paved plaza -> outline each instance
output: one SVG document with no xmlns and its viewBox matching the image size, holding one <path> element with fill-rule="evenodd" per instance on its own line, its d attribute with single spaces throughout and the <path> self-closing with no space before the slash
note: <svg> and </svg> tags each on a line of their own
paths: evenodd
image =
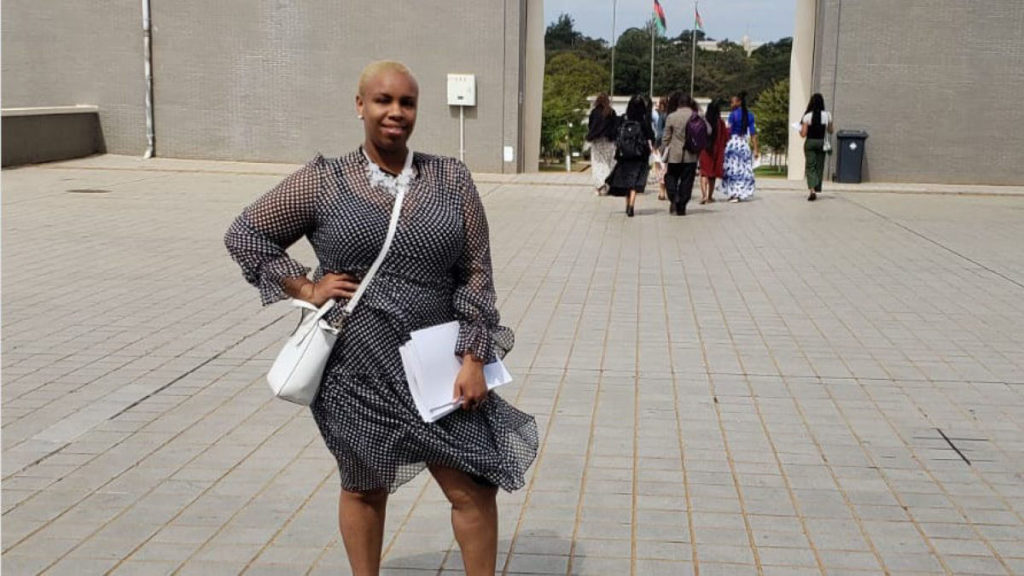
<svg viewBox="0 0 1024 576">
<path fill-rule="evenodd" d="M 813 204 L 790 182 L 769 182 L 749 204 L 692 205 L 686 217 L 672 217 L 652 193 L 640 198 L 636 218 L 626 219 L 620 198 L 594 197 L 585 175 L 478 176 L 488 213 L 502 320 L 517 332 L 517 346 L 507 359 L 516 381 L 500 393 L 537 418 L 542 445 L 525 490 L 500 496 L 500 574 L 651 576 L 1024 574 L 1024 190 L 871 187 L 827 193 Z M 338 473 L 307 410 L 272 398 L 262 378 L 295 317 L 284 304 L 263 308 L 222 246 L 222 234 L 242 207 L 293 170 L 293 166 L 102 157 L 3 171 L 2 574 L 336 575 L 349 573 L 336 525 Z M 462 573 L 443 495 L 425 473 L 393 494 L 388 513 L 384 573 L 411 576 Z M 311 251 L 304 245 L 294 252 L 309 263 Z"/>
</svg>

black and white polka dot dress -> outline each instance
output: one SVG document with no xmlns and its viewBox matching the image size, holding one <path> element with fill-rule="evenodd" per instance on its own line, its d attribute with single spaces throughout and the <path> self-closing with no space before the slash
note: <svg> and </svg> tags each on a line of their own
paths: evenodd
<svg viewBox="0 0 1024 576">
<path fill-rule="evenodd" d="M 413 330 L 458 319 L 461 324 L 457 353 L 470 352 L 489 361 L 506 353 L 514 343 L 511 330 L 500 326 L 493 283 L 487 222 L 480 199 L 467 167 L 453 159 L 416 153 L 412 164 L 413 178 L 405 198 L 393 246 L 353 313 L 345 322 L 344 331 L 334 348 L 312 411 L 326 444 L 338 461 L 342 487 L 349 491 L 394 490 L 430 464 L 454 468 L 510 491 L 523 487 L 525 472 L 534 459 L 539 442 L 534 418 L 519 411 L 494 393 L 475 411 L 457 411 L 435 423 L 422 422 L 408 390 L 398 350 Z M 386 186 L 371 184 L 371 172 L 381 173 L 360 150 L 337 159 L 316 158 L 244 210 L 229 229 L 224 241 L 248 282 L 258 287 L 265 305 L 287 297 L 281 288 L 283 279 L 306 274 L 310 270 L 288 256 L 285 249 L 305 235 L 320 261 L 314 279 L 326 272 L 347 273 L 362 277 L 375 259 L 384 241 L 395 196 Z M 340 314 L 344 301 L 331 312 Z"/>
</svg>

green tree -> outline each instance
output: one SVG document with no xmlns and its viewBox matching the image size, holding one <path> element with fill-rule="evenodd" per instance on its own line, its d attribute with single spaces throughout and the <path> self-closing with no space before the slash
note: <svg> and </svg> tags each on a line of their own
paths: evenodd
<svg viewBox="0 0 1024 576">
<path fill-rule="evenodd" d="M 570 50 L 578 52 L 589 59 L 597 61 L 607 60 L 609 56 L 609 48 L 603 40 L 595 39 L 585 36 L 574 28 L 575 24 L 572 17 L 564 13 L 559 16 L 557 20 L 548 26 L 545 33 L 545 47 L 547 59 L 562 51 Z"/>
<path fill-rule="evenodd" d="M 589 110 L 589 103 L 587 97 L 597 93 L 606 88 L 609 80 L 608 71 L 595 62 L 584 58 L 574 52 L 562 52 L 553 57 L 547 62 L 544 86 L 541 139 L 542 154 L 548 157 L 556 157 L 564 154 L 567 143 L 573 151 L 582 148 L 587 129 L 587 117 Z"/>
<path fill-rule="evenodd" d="M 615 93 L 621 95 L 629 95 L 649 92 L 650 70 L 650 50 L 651 38 L 649 30 L 641 28 L 629 28 L 621 34 L 616 44 L 615 63 Z"/>
<path fill-rule="evenodd" d="M 772 150 L 773 157 L 785 153 L 788 141 L 789 79 L 778 80 L 772 87 L 761 93 L 753 107 L 755 114 L 759 141 L 761 145 Z"/>
<path fill-rule="evenodd" d="M 792 38 L 784 38 L 774 42 L 766 43 L 754 51 L 750 58 L 750 77 L 751 85 L 749 89 L 752 95 L 759 94 L 762 90 L 766 90 L 773 86 L 780 79 L 789 77 L 790 61 L 792 46 Z"/>
<path fill-rule="evenodd" d="M 562 13 L 557 20 L 549 25 L 546 29 L 545 36 L 545 49 L 549 51 L 554 51 L 572 49 L 578 44 L 583 37 L 581 33 L 575 30 L 573 18 L 567 14 Z"/>
</svg>

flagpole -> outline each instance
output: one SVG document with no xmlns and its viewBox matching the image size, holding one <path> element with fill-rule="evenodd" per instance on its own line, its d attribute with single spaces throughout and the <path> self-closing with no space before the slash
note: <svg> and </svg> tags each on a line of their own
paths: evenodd
<svg viewBox="0 0 1024 576">
<path fill-rule="evenodd" d="M 614 98 L 614 81 L 615 65 L 616 25 L 617 0 L 613 0 L 613 16 L 612 23 L 611 46 L 611 74 L 609 96 Z"/>
<path fill-rule="evenodd" d="M 654 70 L 655 48 L 655 40 L 656 28 L 655 18 L 652 18 L 650 23 L 651 41 L 651 55 L 650 78 L 650 89 L 649 94 L 652 100 L 654 96 L 653 88 L 654 80 Z"/>
<path fill-rule="evenodd" d="M 693 25 L 691 33 L 692 38 L 691 57 L 691 71 L 690 94 L 692 99 L 694 91 L 695 67 L 696 43 L 696 27 L 697 23 L 696 19 L 698 12 L 697 1 L 695 0 L 694 3 L 694 16 Z"/>
</svg>

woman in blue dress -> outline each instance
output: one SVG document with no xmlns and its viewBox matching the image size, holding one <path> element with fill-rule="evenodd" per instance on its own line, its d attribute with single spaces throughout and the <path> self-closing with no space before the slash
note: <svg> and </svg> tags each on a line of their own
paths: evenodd
<svg viewBox="0 0 1024 576">
<path fill-rule="evenodd" d="M 730 100 L 732 110 L 728 119 L 730 135 L 725 151 L 723 190 L 731 202 L 739 202 L 751 198 L 755 192 L 754 159 L 760 156 L 755 124 L 755 115 L 747 109 L 746 92 L 741 92 Z"/>
</svg>

